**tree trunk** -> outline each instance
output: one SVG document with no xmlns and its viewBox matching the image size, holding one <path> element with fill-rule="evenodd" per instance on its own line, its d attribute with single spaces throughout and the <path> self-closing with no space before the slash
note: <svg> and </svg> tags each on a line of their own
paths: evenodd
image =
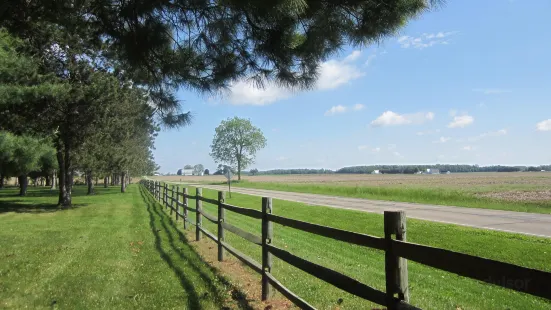
<svg viewBox="0 0 551 310">
<path fill-rule="evenodd" d="M 19 196 L 26 196 L 28 183 L 28 179 L 26 174 L 25 174 L 18 177 L 20 186 L 20 191 Z"/>
<path fill-rule="evenodd" d="M 104 188 L 107 188 L 108 187 L 109 177 L 107 176 L 105 177 L 104 178 Z"/>
<path fill-rule="evenodd" d="M 120 181 L 121 185 L 121 192 L 124 193 L 125 193 L 126 189 L 126 181 L 125 183 L 126 173 L 124 172 L 122 172 L 120 177 L 121 183 Z"/>
<path fill-rule="evenodd" d="M 3 188 L 4 186 L 4 176 L 1 172 L 0 174 L 0 188 Z"/>
<path fill-rule="evenodd" d="M 98 186 L 99 182 L 99 179 L 96 175 L 95 180 L 95 186 Z"/>
<path fill-rule="evenodd" d="M 64 150 L 58 150 L 57 153 L 58 162 L 60 171 L 59 172 L 59 196 L 58 205 L 64 208 L 70 208 L 72 203 L 71 191 L 73 183 L 72 180 L 72 175 L 71 164 L 70 151 L 66 146 Z"/>
<path fill-rule="evenodd" d="M 115 184 L 115 174 L 113 173 L 110 178 L 111 178 L 110 183 L 111 186 L 114 186 Z"/>
<path fill-rule="evenodd" d="M 56 170 L 54 170 L 52 174 L 51 182 L 51 186 L 50 190 L 55 190 L 56 188 L 57 177 L 56 174 Z"/>
<path fill-rule="evenodd" d="M 238 168 L 237 166 L 238 172 L 238 179 L 240 182 L 241 178 L 241 163 L 238 159 L 237 165 L 238 163 Z"/>
<path fill-rule="evenodd" d="M 89 170 L 86 173 L 87 188 L 88 187 L 87 195 L 93 195 L 94 193 L 94 185 L 92 172 L 93 171 Z"/>
<path fill-rule="evenodd" d="M 69 178 L 70 183 L 69 190 L 70 188 L 70 193 L 72 193 L 72 191 L 74 184 L 74 169 L 70 169 L 70 180 Z"/>
<path fill-rule="evenodd" d="M 51 178 L 49 175 L 45 177 L 45 186 L 51 186 Z"/>
</svg>

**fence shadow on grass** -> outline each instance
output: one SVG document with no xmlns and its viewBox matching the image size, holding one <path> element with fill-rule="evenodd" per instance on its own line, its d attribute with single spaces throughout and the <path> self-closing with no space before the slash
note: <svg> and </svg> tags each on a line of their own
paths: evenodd
<svg viewBox="0 0 551 310">
<path fill-rule="evenodd" d="M 219 275 L 218 271 L 203 260 L 197 252 L 190 246 L 186 237 L 177 227 L 176 224 L 168 214 L 161 210 L 161 206 L 157 202 L 144 188 L 140 186 L 140 193 L 147 206 L 147 210 L 150 218 L 150 226 L 152 231 L 155 236 L 155 244 L 157 251 L 179 278 L 183 289 L 189 294 L 188 309 L 200 309 L 199 298 L 208 298 L 213 300 L 222 307 L 227 295 L 213 284 L 213 276 L 221 283 L 223 287 L 232 287 L 231 283 Z M 193 269 L 186 272 L 193 272 L 198 276 L 209 291 L 199 297 L 195 288 L 181 268 L 177 266 L 168 253 L 174 253 L 189 266 Z M 235 288 L 233 288 L 231 296 L 236 302 L 239 309 L 253 309 L 246 299 L 244 294 Z M 162 238 L 161 234 L 165 235 L 168 240 L 168 246 L 162 244 Z"/>
</svg>

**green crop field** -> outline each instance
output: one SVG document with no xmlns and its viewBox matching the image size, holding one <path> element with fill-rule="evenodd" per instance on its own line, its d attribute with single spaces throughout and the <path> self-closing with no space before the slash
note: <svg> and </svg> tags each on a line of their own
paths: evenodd
<svg viewBox="0 0 551 310">
<path fill-rule="evenodd" d="M 514 234 L 490 231 L 410 219 L 408 223 L 408 240 L 417 243 L 434 246 L 547 271 L 551 271 L 551 240 Z M 411 299 L 411 304 L 427 309 L 550 309 L 551 302 L 545 300 L 441 271 L 409 261 L 409 279 Z M 344 243 L 274 224 L 274 244 L 306 259 L 341 272 L 378 289 L 384 290 L 384 257 L 382 252 Z M 370 309 L 378 306 L 341 291 L 275 258 L 273 273 L 281 282 L 313 305 L 322 309 Z M 343 229 L 379 236 L 383 236 L 383 219 L 382 215 L 320 207 L 313 208 L 300 203 L 274 200 L 274 214 Z M 251 233 L 260 235 L 260 221 L 237 214 L 226 210 L 226 221 Z M 226 232 L 226 241 L 259 262 L 261 258 L 260 247 L 244 240 L 230 232 Z M 260 209 L 261 203 L 260 197 L 232 193 L 232 198 L 226 197 L 227 202 L 234 205 L 256 209 Z M 203 203 L 203 209 L 216 217 L 216 206 Z M 216 234 L 216 226 L 205 219 L 202 224 L 210 231 Z M 216 199 L 216 191 L 203 189 L 204 196 Z M 203 242 L 215 244 L 205 237 Z M 195 206 L 194 201 L 190 199 L 190 205 Z M 189 192 L 194 195 L 194 189 Z"/>
<path fill-rule="evenodd" d="M 137 185 L 131 185 L 126 194 L 121 194 L 118 188 L 98 189 L 98 195 L 86 196 L 84 187 L 76 187 L 74 192 L 76 208 L 69 210 L 56 209 L 57 193 L 42 189 L 30 188 L 29 197 L 16 197 L 16 188 L 0 189 L 0 308 L 5 309 L 171 309 L 219 309 L 226 307 L 230 309 L 249 308 L 245 299 L 232 299 L 227 296 L 240 296 L 240 294 L 228 294 L 236 289 L 208 266 L 182 238 L 182 234 L 174 228 L 169 217 L 154 205 L 147 205 Z"/>
</svg>

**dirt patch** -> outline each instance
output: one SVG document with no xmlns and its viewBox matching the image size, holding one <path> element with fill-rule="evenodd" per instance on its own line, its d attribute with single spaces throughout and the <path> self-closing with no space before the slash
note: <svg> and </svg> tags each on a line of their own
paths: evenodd
<svg viewBox="0 0 551 310">
<path fill-rule="evenodd" d="M 293 303 L 280 294 L 276 292 L 273 298 L 265 302 L 261 301 L 261 275 L 252 270 L 230 254 L 226 252 L 225 262 L 219 262 L 217 255 L 217 244 L 205 237 L 200 241 L 190 241 L 195 239 L 195 232 L 191 230 L 185 231 L 190 244 L 203 259 L 207 263 L 218 271 L 222 275 L 230 280 L 233 286 L 239 289 L 228 292 L 228 299 L 238 300 L 242 298 L 246 299 L 248 305 L 252 306 L 252 308 L 264 310 L 269 309 L 296 309 Z"/>
<path fill-rule="evenodd" d="M 496 199 L 508 201 L 525 202 L 536 202 L 551 201 L 551 190 L 547 190 L 543 191 L 512 191 L 496 192 L 482 193 L 476 195 L 479 197 Z"/>
</svg>

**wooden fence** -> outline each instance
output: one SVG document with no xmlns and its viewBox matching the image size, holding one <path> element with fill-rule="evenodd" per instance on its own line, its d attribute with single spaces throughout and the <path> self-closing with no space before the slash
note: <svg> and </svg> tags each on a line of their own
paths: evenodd
<svg viewBox="0 0 551 310">
<path fill-rule="evenodd" d="M 210 199 L 202 196 L 202 188 L 196 188 L 196 195 L 188 195 L 188 188 L 181 188 L 150 180 L 141 181 L 149 192 L 178 219 L 182 219 L 186 230 L 190 224 L 196 226 L 196 240 L 201 240 L 203 234 L 218 244 L 218 261 L 224 261 L 226 250 L 262 276 L 262 300 L 270 299 L 274 288 L 302 309 L 315 309 L 313 306 L 289 290 L 272 275 L 272 255 L 309 274 L 349 293 L 391 309 L 419 309 L 409 304 L 407 259 L 412 261 L 456 274 L 547 299 L 551 299 L 551 273 L 443 249 L 406 242 L 406 217 L 404 211 L 384 211 L 384 238 L 377 237 L 292 219 L 273 214 L 272 198 L 262 197 L 262 211 L 225 204 L 225 192 L 218 192 L 218 199 Z M 344 242 L 385 251 L 386 292 L 380 291 L 343 274 L 301 258 L 287 251 L 272 245 L 273 235 L 273 223 L 279 224 Z M 257 262 L 225 242 L 225 231 L 229 231 L 247 240 L 262 247 L 262 263 Z M 261 236 L 249 233 L 225 221 L 225 209 L 262 221 Z M 201 206 L 203 202 L 219 206 L 217 216 L 206 213 Z M 217 225 L 218 229 L 217 235 L 206 230 L 202 224 L 203 217 Z M 187 201 L 191 198 L 196 200 L 196 205 L 193 209 Z M 195 212 L 195 222 L 190 220 L 189 212 Z"/>
</svg>

